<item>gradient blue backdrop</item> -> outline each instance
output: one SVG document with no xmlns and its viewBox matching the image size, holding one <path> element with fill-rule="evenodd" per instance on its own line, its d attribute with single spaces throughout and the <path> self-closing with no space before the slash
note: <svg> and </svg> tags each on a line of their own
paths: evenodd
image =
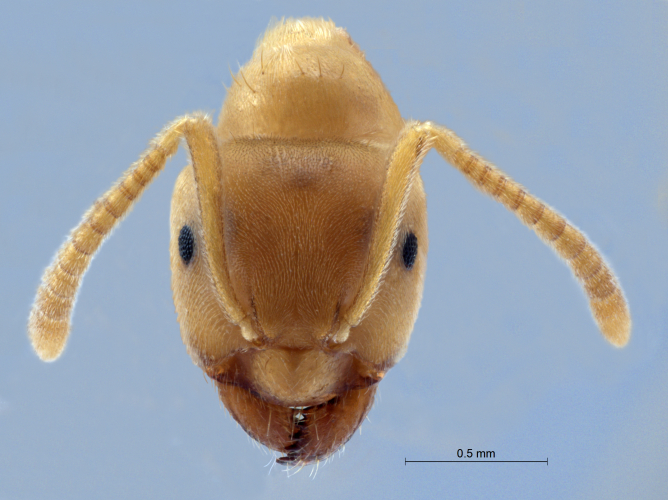
<svg viewBox="0 0 668 500">
<path fill-rule="evenodd" d="M 668 251 L 668 3 L 664 1 L 472 1 L 424 2 L 298 1 L 258 2 L 4 2 L 0 8 L 0 316 L 0 498 L 435 498 L 668 498 L 668 410 Z M 25 334 L 26 319 L 42 272 L 67 234 L 98 195 L 104 192 L 137 157 L 163 125 L 179 115 L 197 110 L 217 113 L 231 79 L 227 67 L 245 63 L 272 16 L 327 16 L 348 30 L 385 81 L 404 117 L 441 122 L 585 231 L 610 260 L 625 289 L 635 321 L 632 341 L 623 351 L 611 347 L 597 332 L 583 295 L 566 266 L 503 207 L 481 195 L 432 151 L 421 168 L 428 194 L 431 245 L 424 300 L 407 355 L 384 379 L 370 421 L 313 480 L 310 467 L 291 477 L 248 438 L 220 406 L 215 389 L 189 359 L 181 342 L 171 297 L 168 252 L 168 215 L 172 186 L 187 157 L 180 152 L 95 259 L 81 290 L 69 345 L 59 361 L 45 365 L 33 354 Z M 495 450 L 497 460 L 550 460 L 546 464 L 404 464 L 404 459 L 455 459 L 458 449 Z"/>
</svg>

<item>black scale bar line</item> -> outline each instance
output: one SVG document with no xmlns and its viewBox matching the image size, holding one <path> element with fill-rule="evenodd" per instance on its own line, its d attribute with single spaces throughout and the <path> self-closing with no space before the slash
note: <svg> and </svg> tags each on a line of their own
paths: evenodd
<svg viewBox="0 0 668 500">
<path fill-rule="evenodd" d="M 544 463 L 549 466 L 548 459 L 544 460 L 463 460 L 465 459 L 459 460 L 407 460 L 405 457 L 405 465 L 408 463 L 466 463 L 464 462 L 473 463 Z"/>
</svg>

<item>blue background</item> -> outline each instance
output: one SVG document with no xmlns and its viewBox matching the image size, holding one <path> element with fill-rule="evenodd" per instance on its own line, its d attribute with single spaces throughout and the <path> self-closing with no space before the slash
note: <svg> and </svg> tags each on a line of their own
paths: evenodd
<svg viewBox="0 0 668 500">
<path fill-rule="evenodd" d="M 596 498 L 668 498 L 668 140 L 668 3 L 664 1 L 569 1 L 327 2 L 313 1 L 257 2 L 3 2 L 0 13 L 0 316 L 0 498 L 295 498 Z M 254 444 L 221 407 L 214 387 L 189 360 L 180 339 L 171 296 L 168 251 L 168 216 L 172 186 L 187 157 L 180 151 L 95 259 L 78 298 L 69 345 L 57 363 L 41 363 L 32 351 L 25 333 L 28 313 L 42 272 L 66 235 L 85 211 L 139 155 L 163 124 L 196 109 L 217 114 L 231 79 L 228 68 L 245 63 L 272 16 L 328 16 L 350 32 L 384 80 L 405 118 L 432 120 L 452 128 L 473 147 L 584 230 L 613 264 L 629 300 L 635 326 L 630 344 L 618 351 L 599 335 L 582 292 L 565 265 L 502 206 L 478 193 L 433 151 L 421 167 L 428 194 L 431 245 L 424 300 L 407 355 L 382 381 L 374 409 L 358 434 L 328 464 L 293 472 L 272 464 L 274 456 Z M 408 460 L 454 460 L 458 449 L 494 450 L 498 460 L 546 460 L 550 464 L 403 464 Z"/>
</svg>

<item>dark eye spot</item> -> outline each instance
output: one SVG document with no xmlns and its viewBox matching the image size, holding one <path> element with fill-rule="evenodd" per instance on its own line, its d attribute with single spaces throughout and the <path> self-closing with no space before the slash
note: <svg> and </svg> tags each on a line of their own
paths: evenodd
<svg viewBox="0 0 668 500">
<path fill-rule="evenodd" d="M 179 252 L 180 255 L 186 265 L 189 263 L 192 258 L 194 252 L 195 246 L 195 242 L 193 234 L 191 229 L 188 225 L 184 225 L 181 229 L 178 240 Z"/>
<path fill-rule="evenodd" d="M 416 236 L 411 232 L 406 237 L 403 246 L 402 254 L 403 262 L 405 266 L 408 270 L 412 269 L 415 262 L 417 256 L 418 246 L 418 241 Z"/>
</svg>

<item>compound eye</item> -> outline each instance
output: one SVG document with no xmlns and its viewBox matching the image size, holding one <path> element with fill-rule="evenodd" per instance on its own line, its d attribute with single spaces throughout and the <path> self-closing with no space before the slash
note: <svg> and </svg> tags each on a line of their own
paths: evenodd
<svg viewBox="0 0 668 500">
<path fill-rule="evenodd" d="M 194 236 L 191 229 L 188 225 L 184 225 L 181 229 L 178 240 L 179 252 L 182 259 L 187 266 L 194 255 L 195 243 Z"/>
<path fill-rule="evenodd" d="M 411 270 L 415 262 L 417 256 L 418 246 L 418 241 L 416 236 L 411 232 L 406 237 L 403 245 L 402 256 L 403 262 L 406 269 Z"/>
</svg>

